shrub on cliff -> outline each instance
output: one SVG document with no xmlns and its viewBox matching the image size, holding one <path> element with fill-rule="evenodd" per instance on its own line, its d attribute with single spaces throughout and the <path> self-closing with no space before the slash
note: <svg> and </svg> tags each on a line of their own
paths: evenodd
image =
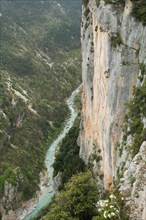
<svg viewBox="0 0 146 220">
<path fill-rule="evenodd" d="M 133 2 L 133 6 L 132 15 L 137 19 L 143 23 L 145 26 L 146 24 L 146 1 L 144 0 L 130 0 Z"/>
<path fill-rule="evenodd" d="M 89 2 L 89 0 L 82 0 L 83 5 L 86 7 Z"/>
<path fill-rule="evenodd" d="M 143 141 L 146 141 L 146 128 L 144 128 L 144 126 L 143 119 L 146 118 L 146 79 L 145 79 L 142 86 L 134 89 L 133 98 L 126 104 L 127 106 L 128 112 L 125 117 L 125 125 L 123 131 L 124 132 L 123 141 L 121 145 L 120 152 L 120 154 L 122 154 L 123 148 L 126 144 L 127 138 L 130 134 L 132 137 L 132 141 L 130 145 L 129 147 L 128 145 L 128 151 L 133 158 L 138 152 Z M 146 72 L 142 72 L 142 77 L 144 80 L 144 74 L 145 76 Z M 140 80 L 141 82 L 141 77 Z"/>
<path fill-rule="evenodd" d="M 57 194 L 51 205 L 49 212 L 44 218 L 44 220 L 101 220 L 106 220 L 104 219 L 113 220 L 128 220 L 128 215 L 127 217 L 126 211 L 124 207 L 124 199 L 119 192 L 117 188 L 112 191 L 114 192 L 109 194 L 107 191 L 106 194 L 102 194 L 99 190 L 95 181 L 94 177 L 90 171 L 87 171 L 74 176 L 70 180 L 65 186 L 64 190 Z"/>
<path fill-rule="evenodd" d="M 50 211 L 48 214 L 44 219 L 45 220 L 61 220 L 59 219 L 68 220 L 90 220 L 94 214 L 96 210 L 94 204 L 97 200 L 98 196 L 98 190 L 90 172 L 85 172 L 87 173 L 81 173 L 72 177 L 69 182 L 65 185 L 65 189 L 58 194 L 55 199 L 53 205 L 52 203 Z"/>
</svg>

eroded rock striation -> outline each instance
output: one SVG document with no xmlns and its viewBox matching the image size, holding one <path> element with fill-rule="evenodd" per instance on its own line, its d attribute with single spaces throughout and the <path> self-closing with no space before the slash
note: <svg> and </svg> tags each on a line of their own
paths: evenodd
<svg viewBox="0 0 146 220">
<path fill-rule="evenodd" d="M 118 7 L 111 5 L 106 5 L 104 1 L 100 1 L 98 8 L 95 0 L 90 0 L 87 6 L 83 7 L 82 30 L 82 48 L 83 60 L 82 64 L 83 76 L 83 95 L 82 122 L 79 140 L 81 149 L 80 153 L 86 162 L 88 161 L 89 157 L 95 150 L 100 149 L 103 157 L 103 166 L 105 177 L 105 185 L 108 187 L 112 182 L 112 178 L 114 175 L 116 161 L 115 154 L 117 145 L 121 136 L 122 128 L 125 112 L 125 102 L 131 97 L 133 89 L 137 82 L 138 73 L 140 69 L 139 64 L 145 62 L 146 50 L 146 28 L 141 23 L 137 23 L 131 15 L 132 2 L 126 1 L 125 7 Z"/>
<path fill-rule="evenodd" d="M 130 0 L 126 0 L 124 4 L 106 4 L 105 1 L 89 0 L 91 1 L 84 1 L 82 15 L 81 39 L 82 43 L 82 76 L 83 80 L 82 111 L 82 116 L 80 132 L 78 142 L 80 146 L 80 154 L 86 163 L 92 158 L 92 155 L 96 155 L 96 162 L 94 161 L 94 168 L 97 167 L 100 174 L 103 177 L 105 189 L 110 189 L 113 184 L 113 179 L 117 178 L 117 167 L 126 162 L 127 158 L 129 159 L 129 167 L 137 160 L 129 156 L 122 156 L 117 153 L 123 133 L 122 132 L 124 120 L 126 112 L 125 103 L 132 98 L 133 90 L 133 86 L 142 86 L 142 81 L 138 79 L 141 72 L 141 64 L 146 65 L 146 28 L 142 23 L 137 21 L 131 14 L 133 6 L 132 2 Z M 136 183 L 143 186 L 141 190 L 137 186 L 137 190 L 144 192 L 144 186 L 146 183 L 144 179 L 144 168 L 141 166 L 145 166 L 144 157 L 141 163 L 140 161 L 132 174 L 134 176 L 136 172 L 139 183 Z M 138 199 L 136 202 L 134 195 L 136 189 L 134 184 L 133 186 L 127 186 L 132 188 L 129 196 L 133 196 L 133 202 L 137 207 L 136 211 L 140 213 L 137 218 L 132 216 L 131 219 L 146 219 L 146 217 L 142 217 L 141 213 L 144 213 L 144 206 L 140 212 L 140 204 Z M 128 177 L 128 173 L 126 174 L 127 167 L 123 172 L 124 174 L 123 181 L 121 184 L 121 192 L 125 190 L 123 189 Z M 138 177 L 140 169 L 142 169 L 142 179 Z M 141 151 L 142 151 L 140 147 L 139 155 Z"/>
</svg>

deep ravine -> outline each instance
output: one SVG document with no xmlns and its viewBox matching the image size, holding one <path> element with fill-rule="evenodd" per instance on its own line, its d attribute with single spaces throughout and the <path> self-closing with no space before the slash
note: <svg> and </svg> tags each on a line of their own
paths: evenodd
<svg viewBox="0 0 146 220">
<path fill-rule="evenodd" d="M 46 155 L 45 162 L 47 169 L 48 176 L 49 182 L 47 185 L 41 187 L 41 191 L 39 194 L 37 203 L 33 208 L 32 206 L 32 211 L 24 217 L 21 219 L 25 220 L 29 220 L 36 215 L 41 208 L 42 208 L 51 201 L 52 198 L 55 193 L 54 189 L 53 188 L 53 169 L 52 165 L 54 161 L 55 150 L 56 150 L 58 146 L 61 141 L 66 135 L 69 131 L 73 124 L 77 116 L 77 112 L 75 108 L 74 107 L 74 101 L 76 96 L 79 92 L 81 88 L 81 84 L 77 89 L 73 91 L 69 99 L 67 100 L 67 104 L 69 108 L 70 112 L 70 116 L 66 122 L 64 126 L 63 130 L 57 138 L 53 142 L 50 146 L 48 150 Z"/>
</svg>

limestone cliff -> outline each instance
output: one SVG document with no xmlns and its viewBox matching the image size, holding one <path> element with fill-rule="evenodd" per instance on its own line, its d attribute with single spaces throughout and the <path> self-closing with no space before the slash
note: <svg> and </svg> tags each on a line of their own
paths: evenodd
<svg viewBox="0 0 146 220">
<path fill-rule="evenodd" d="M 84 1 L 82 15 L 81 42 L 82 40 L 82 75 L 83 79 L 82 112 L 82 118 L 79 138 L 80 154 L 87 164 L 92 155 L 96 155 L 96 162 L 94 161 L 94 167 L 97 167 L 100 175 L 104 176 L 104 185 L 108 190 L 113 184 L 113 180 L 116 176 L 117 166 L 120 166 L 129 156 L 121 158 L 117 152 L 119 144 L 122 139 L 122 132 L 125 114 L 126 114 L 125 102 L 132 98 L 133 87 L 142 85 L 142 80 L 138 79 L 141 73 L 141 64 L 145 65 L 146 61 L 146 28 L 142 23 L 137 21 L 131 14 L 133 6 L 130 0 L 115 2 L 125 2 L 122 4 L 106 4 L 105 1 L 90 0 L 88 1 Z M 143 184 L 142 191 L 143 192 L 145 183 Z M 130 219 L 141 219 L 143 218 L 132 218 Z M 144 176 L 146 171 L 142 171 Z M 136 169 L 132 175 L 135 175 Z M 132 162 L 132 158 L 128 160 Z"/>
</svg>

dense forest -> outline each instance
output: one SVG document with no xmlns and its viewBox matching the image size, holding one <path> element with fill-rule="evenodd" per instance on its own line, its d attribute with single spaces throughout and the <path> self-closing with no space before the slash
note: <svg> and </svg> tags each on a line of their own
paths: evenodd
<svg viewBox="0 0 146 220">
<path fill-rule="evenodd" d="M 0 148 L 1 152 L 0 157 L 0 198 L 3 204 L 2 206 L 8 211 L 9 209 L 16 208 L 20 201 L 26 200 L 32 198 L 38 188 L 40 171 L 44 169 L 44 162 L 45 154 L 50 144 L 60 131 L 69 112 L 65 100 L 77 86 L 81 83 L 80 50 L 80 27 L 81 5 L 80 1 L 71 1 L 69 5 L 64 1 L 1 1 L 1 12 L 0 23 L 1 27 L 0 42 L 1 46 L 0 55 L 0 69 L 1 73 L 0 78 Z M 8 182 L 9 187 L 15 188 L 15 194 L 13 198 L 5 200 L 4 190 Z"/>
<path fill-rule="evenodd" d="M 140 201 L 140 197 L 143 191 L 145 160 L 143 164 L 144 168 L 139 176 L 139 183 L 133 174 L 142 159 L 142 155 L 133 162 L 134 158 L 139 154 L 142 145 L 146 140 L 146 129 L 145 125 L 146 113 L 146 66 L 143 57 L 145 53 L 141 47 L 139 37 L 132 32 L 132 27 L 129 33 L 130 37 L 121 33 L 122 27 L 129 28 L 126 19 L 143 31 L 146 24 L 146 0 L 131 0 L 132 7 L 128 19 L 124 14 L 125 0 L 104 0 L 102 5 L 100 0 L 95 0 L 94 5 L 90 4 L 90 0 L 75 1 L 59 0 L 38 1 L 32 0 L 9 1 L 1 1 L 0 23 L 1 27 L 0 42 L 0 149 L 0 219 L 11 210 L 15 210 L 25 202 L 33 197 L 39 189 L 40 173 L 46 170 L 44 161 L 46 153 L 50 145 L 64 127 L 65 121 L 70 116 L 66 101 L 74 89 L 81 85 L 81 53 L 80 38 L 81 2 L 83 6 L 83 17 L 82 24 L 83 32 L 82 43 L 86 40 L 87 51 L 81 52 L 86 61 L 87 71 L 83 77 L 83 84 L 82 102 L 89 102 L 90 107 L 82 110 L 80 93 L 76 98 L 74 108 L 78 108 L 79 112 L 73 126 L 55 151 L 55 159 L 52 166 L 54 170 L 54 183 L 59 176 L 59 182 L 56 194 L 50 203 L 43 208 L 33 220 L 123 220 L 133 220 L 130 216 L 133 211 L 129 205 L 131 201 Z M 128 72 L 132 65 L 137 65 L 137 83 L 132 89 L 133 93 L 129 95 L 130 99 L 125 103 L 123 121 L 123 125 L 120 125 L 121 137 L 115 149 L 111 144 L 108 148 L 93 144 L 87 163 L 83 159 L 80 154 L 80 147 L 78 141 L 80 131 L 84 132 L 82 125 L 88 118 L 88 112 L 91 106 L 96 108 L 95 91 L 101 92 L 93 88 L 94 82 L 90 81 L 94 74 L 95 60 L 90 72 L 91 58 L 94 52 L 98 34 L 102 36 L 107 34 L 110 53 L 109 61 L 111 65 L 107 72 L 111 72 L 112 67 L 116 69 L 113 75 L 119 74 L 119 83 L 115 90 L 119 93 L 118 87 L 126 85 L 125 79 L 117 67 L 117 62 L 123 72 L 126 67 Z M 104 189 L 104 156 L 105 150 L 109 151 L 107 155 L 111 158 L 110 166 L 114 157 L 115 169 L 111 175 L 111 184 L 109 189 Z M 100 9 L 106 8 L 105 12 L 98 17 L 95 12 L 100 4 Z M 118 33 L 110 31 L 110 22 L 117 27 Z M 91 121 L 89 128 L 96 138 L 98 131 L 93 129 Z M 110 74 L 102 83 L 108 84 L 111 78 Z M 133 190 L 140 186 L 142 191 L 138 189 L 136 195 L 132 195 Z M 116 128 L 110 136 L 114 139 L 117 133 Z M 122 195 L 122 184 L 127 186 Z M 95 19 L 100 21 L 93 29 Z M 103 50 L 102 45 L 96 55 Z M 115 91 L 112 91 L 109 101 Z M 106 103 L 108 109 L 111 103 Z M 90 147 L 87 143 L 84 149 Z M 114 121 L 115 127 L 119 125 Z M 90 100 L 90 93 L 93 93 Z M 136 36 L 136 41 L 132 35 Z M 84 119 L 83 114 L 87 115 Z M 102 120 L 101 124 L 106 123 Z M 124 19 L 125 23 L 121 25 Z M 46 186 L 50 184 L 47 181 Z M 143 211 L 141 207 L 140 214 Z"/>
</svg>

